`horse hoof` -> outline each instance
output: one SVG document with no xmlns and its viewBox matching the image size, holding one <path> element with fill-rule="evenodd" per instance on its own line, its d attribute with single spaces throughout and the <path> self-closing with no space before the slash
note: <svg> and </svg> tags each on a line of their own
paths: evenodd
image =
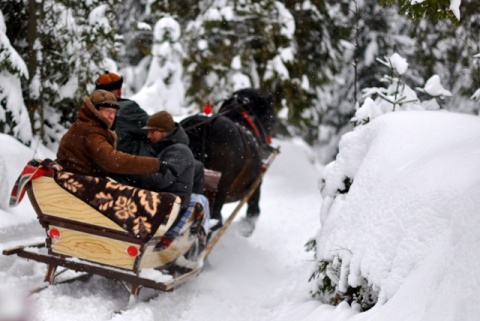
<svg viewBox="0 0 480 321">
<path fill-rule="evenodd" d="M 220 219 L 210 219 L 209 224 L 209 231 L 212 232 L 213 232 L 219 229 L 223 226 L 223 221 L 220 217 Z"/>
<path fill-rule="evenodd" d="M 258 219 L 258 217 L 243 217 L 239 222 L 238 226 L 239 228 L 239 232 L 242 236 L 246 237 L 250 237 L 254 231 L 256 222 Z"/>
</svg>

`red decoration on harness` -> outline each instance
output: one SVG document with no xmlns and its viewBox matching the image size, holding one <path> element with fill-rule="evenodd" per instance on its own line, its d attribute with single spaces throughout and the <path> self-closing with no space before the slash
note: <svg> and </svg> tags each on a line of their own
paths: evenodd
<svg viewBox="0 0 480 321">
<path fill-rule="evenodd" d="M 207 102 L 208 103 L 204 106 L 203 111 L 204 114 L 209 115 L 212 113 L 213 109 L 211 105 Z"/>
<path fill-rule="evenodd" d="M 135 257 L 137 256 L 139 252 L 137 248 L 137 247 L 131 245 L 127 248 L 127 252 L 130 256 Z"/>
<path fill-rule="evenodd" d="M 247 122 L 254 132 L 257 138 L 260 139 L 261 139 L 261 136 L 260 132 L 255 124 L 246 111 L 242 111 L 241 114 L 243 117 Z"/>
<path fill-rule="evenodd" d="M 51 239 L 55 239 L 55 240 L 60 238 L 60 234 L 59 230 L 58 230 L 54 228 L 53 228 L 49 230 L 48 234 Z"/>
<path fill-rule="evenodd" d="M 267 142 L 270 146 L 272 143 L 272 136 L 271 135 L 267 135 Z"/>
</svg>

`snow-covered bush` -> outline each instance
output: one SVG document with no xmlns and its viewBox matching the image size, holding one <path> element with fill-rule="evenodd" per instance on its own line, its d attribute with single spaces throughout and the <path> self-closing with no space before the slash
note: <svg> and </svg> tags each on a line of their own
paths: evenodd
<svg viewBox="0 0 480 321">
<path fill-rule="evenodd" d="M 416 93 L 411 87 L 406 84 L 403 78 L 408 69 L 408 64 L 406 60 L 398 54 L 394 53 L 390 57 L 383 60 L 377 58 L 377 61 L 389 68 L 389 74 L 384 75 L 380 81 L 386 83 L 386 87 L 376 87 L 363 89 L 363 97 L 365 100 L 362 106 L 356 110 L 355 116 L 350 121 L 356 126 L 366 124 L 371 120 L 385 113 L 402 110 L 439 110 L 440 106 L 437 99 L 441 100 L 451 96 L 450 92 L 442 87 L 439 76 L 435 75 L 429 78 L 423 88 L 415 88 L 420 92 L 431 98 L 421 102 Z"/>
<path fill-rule="evenodd" d="M 408 63 L 399 55 L 395 53 L 385 60 L 377 59 L 390 69 L 390 73 L 381 79 L 386 83 L 386 87 L 367 88 L 363 90 L 364 103 L 357 110 L 351 121 L 356 126 L 353 131 L 344 135 L 340 141 L 339 146 L 340 151 L 335 161 L 327 164 L 323 172 L 321 180 L 321 191 L 323 199 L 320 217 L 322 228 L 327 221 L 328 217 L 335 215 L 341 215 L 340 207 L 346 199 L 359 171 L 363 164 L 371 146 L 376 138 L 369 124 L 373 120 L 385 114 L 397 111 L 423 111 L 440 109 L 437 99 L 442 99 L 452 95 L 441 86 L 438 75 L 434 75 L 428 80 L 423 88 L 415 88 L 430 99 L 421 102 L 415 91 L 402 80 L 408 68 Z M 379 294 L 379 286 L 357 271 L 351 273 L 350 268 L 351 263 L 350 258 L 354 255 L 351 248 L 344 248 L 338 251 L 349 255 L 324 255 L 316 258 L 317 264 L 311 276 L 310 281 L 316 281 L 317 286 L 311 292 L 312 296 L 318 297 L 323 301 L 336 305 L 343 301 L 350 303 L 357 303 L 362 310 L 368 310 L 376 304 Z M 307 243 L 307 250 L 319 250 L 315 239 Z"/>
<path fill-rule="evenodd" d="M 323 170 L 321 227 L 309 247 L 315 251 L 316 262 L 312 276 L 314 283 L 312 291 L 321 301 L 334 304 L 344 301 L 355 304 L 360 309 L 365 310 L 375 304 L 375 314 L 386 304 L 391 308 L 406 298 L 410 298 L 408 310 L 402 314 L 406 318 L 421 309 L 423 320 L 438 320 L 438 311 L 448 311 L 444 320 L 474 320 L 476 311 L 455 309 L 456 302 L 466 302 L 472 294 L 478 292 L 479 264 L 475 249 L 479 241 L 480 216 L 476 215 L 480 209 L 480 174 L 477 164 L 480 160 L 480 121 L 478 117 L 464 114 L 438 111 L 402 111 L 383 115 L 343 136 L 336 160 Z M 344 177 L 352 177 L 352 183 L 347 193 L 339 193 L 345 188 Z"/>
<path fill-rule="evenodd" d="M 342 302 L 347 302 L 350 304 L 356 304 L 364 311 L 369 309 L 374 306 L 378 299 L 378 290 L 374 289 L 367 279 L 363 277 L 360 285 L 353 287 L 345 283 L 341 290 L 339 284 L 341 275 L 349 271 L 342 271 L 342 269 L 349 265 L 342 265 L 342 259 L 338 256 L 334 256 L 333 260 L 329 261 L 325 260 L 320 260 L 317 265 L 316 268 L 309 278 L 309 282 L 316 280 L 317 284 L 321 283 L 322 284 L 309 292 L 314 298 L 318 297 L 322 301 L 336 306 Z M 306 251 L 316 251 L 316 240 L 312 238 L 306 245 Z"/>
</svg>

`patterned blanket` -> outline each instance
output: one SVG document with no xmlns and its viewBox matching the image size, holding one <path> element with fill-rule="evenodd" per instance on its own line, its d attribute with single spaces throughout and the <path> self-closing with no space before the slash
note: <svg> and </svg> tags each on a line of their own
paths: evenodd
<svg viewBox="0 0 480 321">
<path fill-rule="evenodd" d="M 73 195 L 91 206 L 123 228 L 132 233 L 142 241 L 146 242 L 153 236 L 160 225 L 167 222 L 171 212 L 177 196 L 170 193 L 159 193 L 130 186 L 117 183 L 108 179 L 101 178 L 76 174 L 68 172 L 58 172 L 54 177 L 57 184 Z"/>
<path fill-rule="evenodd" d="M 82 175 L 63 171 L 59 165 L 50 159 L 44 160 L 33 160 L 28 163 L 17 180 L 10 196 L 10 206 L 15 206 L 22 200 L 27 183 L 37 178 L 48 174 L 53 176 L 56 183 L 71 194 L 88 204 L 142 241 L 146 242 L 153 236 L 160 225 L 165 224 L 168 220 L 177 196 L 170 193 L 159 193 L 113 182 L 109 179 Z"/>
</svg>

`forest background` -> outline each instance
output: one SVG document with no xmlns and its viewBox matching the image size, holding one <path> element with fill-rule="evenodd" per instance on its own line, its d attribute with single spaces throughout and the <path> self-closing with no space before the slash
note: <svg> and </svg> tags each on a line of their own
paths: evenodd
<svg viewBox="0 0 480 321">
<path fill-rule="evenodd" d="M 397 52 L 409 62 L 408 73 L 402 75 L 402 81 L 412 88 L 422 88 L 432 75 L 439 75 L 443 85 L 453 94 L 438 100 L 437 108 L 464 113 L 479 114 L 480 62 L 480 3 L 476 0 L 427 0 L 421 2 L 401 0 L 362 1 L 339 0 L 199 0 L 170 1 L 166 0 L 82 1 L 58 0 L 5 0 L 0 2 L 1 19 L 0 24 L 0 131 L 13 136 L 29 147 L 36 137 L 54 150 L 61 136 L 73 121 L 82 98 L 94 89 L 94 80 L 105 70 L 117 71 L 124 76 L 124 96 L 131 96 L 148 89 L 164 100 L 157 101 L 157 106 L 143 106 L 148 111 L 166 109 L 177 115 L 198 112 L 208 102 L 214 105 L 229 96 L 239 86 L 254 87 L 269 95 L 281 119 L 275 134 L 301 136 L 318 150 L 320 161 L 326 163 L 335 157 L 339 138 L 353 127 L 351 119 L 365 98 L 361 89 L 380 87 L 386 66 L 376 61 Z"/>
</svg>

